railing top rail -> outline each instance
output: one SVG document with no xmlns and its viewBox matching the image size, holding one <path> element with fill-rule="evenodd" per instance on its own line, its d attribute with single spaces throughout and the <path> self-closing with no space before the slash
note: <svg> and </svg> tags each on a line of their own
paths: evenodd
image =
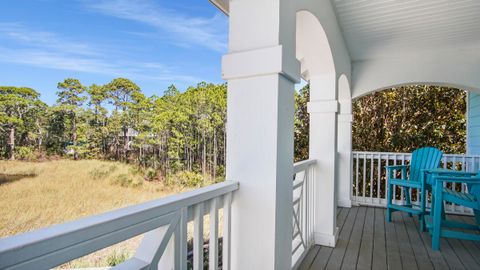
<svg viewBox="0 0 480 270">
<path fill-rule="evenodd" d="M 401 156 L 405 155 L 406 156 L 410 156 L 411 154 L 412 153 L 393 152 L 382 152 L 364 151 L 353 151 L 351 152 L 355 155 L 390 155 Z M 465 154 L 459 153 L 461 154 L 453 154 L 449 153 L 451 154 L 444 154 L 443 156 L 448 158 L 449 157 L 457 157 L 476 158 L 480 158 L 480 155 Z"/>
<path fill-rule="evenodd" d="M 221 183 L 155 200 L 123 208 L 65 223 L 5 238 L 0 240 L 0 269 L 5 262 L 7 266 L 12 258 L 11 254 L 23 250 L 22 254 L 27 256 L 33 258 L 81 243 L 87 242 L 89 239 L 93 239 L 108 235 L 113 232 L 134 226 L 142 223 L 151 222 L 161 216 L 168 215 L 184 207 L 188 207 L 223 195 L 238 189 L 240 185 L 236 182 L 226 181 Z M 22 258 L 23 261 L 28 258 Z"/>
<path fill-rule="evenodd" d="M 294 172 L 295 174 L 302 171 L 306 170 L 309 166 L 316 164 L 317 160 L 313 159 L 307 159 L 309 160 L 305 160 L 294 163 Z"/>
</svg>

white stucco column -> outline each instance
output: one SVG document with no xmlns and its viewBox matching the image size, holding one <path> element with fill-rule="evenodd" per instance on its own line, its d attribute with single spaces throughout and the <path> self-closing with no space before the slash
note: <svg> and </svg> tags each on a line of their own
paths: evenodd
<svg viewBox="0 0 480 270">
<path fill-rule="evenodd" d="M 314 235 L 316 244 L 327 246 L 334 246 L 336 242 L 338 231 L 336 224 L 336 208 L 337 204 L 335 187 L 336 181 L 337 151 L 337 114 L 339 107 L 338 101 L 336 99 L 336 82 L 334 73 L 320 76 L 312 76 L 310 79 L 310 101 L 308 104 L 308 111 L 310 115 L 310 134 L 309 151 L 310 159 L 316 159 L 315 172 L 315 214 Z"/>
<path fill-rule="evenodd" d="M 295 59 L 294 40 L 294 18 L 280 13 L 285 12 L 284 0 L 245 1 L 230 1 L 230 37 L 229 52 L 222 60 L 222 69 L 223 77 L 228 80 L 227 117 L 227 159 L 226 176 L 228 180 L 239 181 L 240 189 L 234 193 L 232 204 L 231 237 L 231 270 L 255 269 L 291 269 L 292 256 L 291 252 L 293 228 L 292 219 L 293 137 L 294 118 L 294 84 L 300 80 L 300 63 Z"/>
<path fill-rule="evenodd" d="M 351 109 L 352 103 L 351 99 L 346 99 L 342 100 L 339 100 L 340 106 L 340 113 L 338 116 L 338 166 L 337 192 L 338 206 L 351 208 L 352 204 L 351 200 L 352 186 L 352 126 L 353 116 L 351 113 Z"/>
</svg>

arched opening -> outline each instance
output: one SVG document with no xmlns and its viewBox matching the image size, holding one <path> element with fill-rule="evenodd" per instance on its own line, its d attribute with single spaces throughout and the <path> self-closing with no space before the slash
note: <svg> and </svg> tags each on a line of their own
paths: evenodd
<svg viewBox="0 0 480 270">
<path fill-rule="evenodd" d="M 432 146 L 441 150 L 444 154 L 441 166 L 448 169 L 468 171 L 477 171 L 480 165 L 474 155 L 467 150 L 472 145 L 480 144 L 480 127 L 477 131 L 476 125 L 480 126 L 480 98 L 476 93 L 467 91 L 457 86 L 438 84 L 421 85 L 417 84 L 404 84 L 389 88 L 383 88 L 354 99 L 352 109 L 354 117 L 352 133 L 353 147 L 353 164 L 352 168 L 353 176 L 353 201 L 361 204 L 366 203 L 381 206 L 385 205 L 386 185 L 386 177 L 385 166 L 409 164 L 412 151 L 421 147 Z M 394 198 L 400 202 L 406 199 L 402 189 L 398 188 L 394 192 Z M 466 213 L 470 210 L 456 208 L 452 205 L 447 205 L 447 211 L 458 213 Z M 448 187 L 459 191 L 465 189 L 461 184 L 447 183 Z M 417 192 L 413 191 L 410 198 L 414 204 L 418 202 Z M 475 140 L 467 143 L 469 137 Z"/>
</svg>

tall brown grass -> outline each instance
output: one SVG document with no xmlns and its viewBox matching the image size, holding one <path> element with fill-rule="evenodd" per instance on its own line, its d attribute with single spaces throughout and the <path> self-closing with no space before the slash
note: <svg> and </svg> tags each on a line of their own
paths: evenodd
<svg viewBox="0 0 480 270">
<path fill-rule="evenodd" d="M 67 221 L 150 200 L 160 198 L 179 191 L 171 188 L 166 188 L 162 183 L 143 181 L 143 175 L 133 167 L 123 163 L 92 160 L 82 160 L 78 161 L 66 160 L 59 160 L 55 161 L 41 162 L 0 161 L 0 174 L 15 175 L 35 175 L 10 182 L 4 182 L 0 184 L 0 237 L 8 236 Z"/>
</svg>

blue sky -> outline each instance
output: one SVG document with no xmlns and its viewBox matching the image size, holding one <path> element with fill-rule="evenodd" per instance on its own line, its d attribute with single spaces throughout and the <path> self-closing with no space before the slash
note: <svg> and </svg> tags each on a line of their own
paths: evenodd
<svg viewBox="0 0 480 270">
<path fill-rule="evenodd" d="M 220 63 L 221 56 L 227 51 L 227 41 L 228 21 L 226 16 L 221 13 L 206 0 L 53 0 L 17 0 L 13 1 L 0 1 L 0 8 L 2 15 L 0 19 L 0 85 L 26 86 L 34 88 L 41 93 L 41 99 L 52 105 L 56 99 L 57 83 L 68 77 L 79 78 L 84 85 L 107 83 L 117 77 L 127 77 L 139 85 L 146 95 L 161 95 L 168 85 L 174 84 L 181 90 L 202 81 L 218 83 L 223 82 L 221 78 Z"/>
</svg>

